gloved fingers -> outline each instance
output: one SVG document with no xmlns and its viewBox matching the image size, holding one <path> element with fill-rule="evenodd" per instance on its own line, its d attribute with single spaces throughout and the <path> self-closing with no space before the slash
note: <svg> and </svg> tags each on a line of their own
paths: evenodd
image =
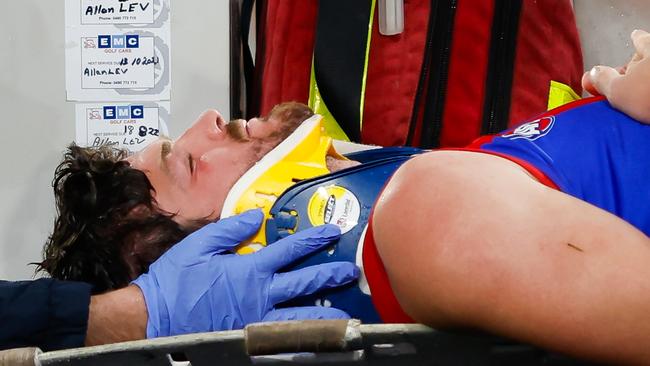
<svg viewBox="0 0 650 366">
<path fill-rule="evenodd" d="M 275 321 L 304 320 L 325 319 L 350 319 L 350 316 L 345 312 L 336 308 L 315 306 L 309 307 L 298 307 L 278 309 L 273 310 L 266 314 L 262 320 L 266 322 Z"/>
<path fill-rule="evenodd" d="M 634 30 L 631 35 L 632 40 L 637 53 L 643 57 L 650 57 L 650 33 L 642 30 Z"/>
<path fill-rule="evenodd" d="M 284 273 L 278 273 L 274 275 L 269 288 L 269 300 L 273 305 L 287 301 L 300 296 L 309 295 L 321 290 L 341 286 L 354 280 L 359 277 L 360 272 L 358 268 L 354 263 L 348 262 L 331 262 L 303 268 Z"/>
<path fill-rule="evenodd" d="M 255 253 L 257 265 L 263 270 L 274 272 L 284 267 L 298 259 L 323 247 L 340 236 L 340 228 L 334 225 L 328 224 L 321 226 L 310 228 L 289 236 L 274 243 L 266 247 Z"/>
<path fill-rule="evenodd" d="M 243 241 L 249 238 L 258 231 L 264 217 L 263 211 L 257 209 L 247 211 L 241 214 L 223 219 L 207 225 L 193 233 L 173 248 L 181 247 L 183 251 L 193 248 L 192 252 L 207 253 L 220 253 L 232 250 Z"/>
</svg>

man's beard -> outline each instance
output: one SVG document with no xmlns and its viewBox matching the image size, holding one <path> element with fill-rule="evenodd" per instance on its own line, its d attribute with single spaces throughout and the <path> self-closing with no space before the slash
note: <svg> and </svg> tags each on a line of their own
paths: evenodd
<svg viewBox="0 0 650 366">
<path fill-rule="evenodd" d="M 295 131 L 303 122 L 314 114 L 309 107 L 303 104 L 295 102 L 289 102 L 277 105 L 270 111 L 268 115 L 259 119 L 263 123 L 267 123 L 268 119 L 280 120 L 280 127 L 268 136 L 264 141 L 253 141 L 251 148 L 255 150 L 254 156 L 257 160 L 269 151 L 262 152 L 262 142 L 267 146 L 275 147 Z M 251 142 L 240 122 L 235 121 L 231 121 L 225 127 L 226 132 L 232 140 L 243 143 Z"/>
<path fill-rule="evenodd" d="M 300 125 L 310 117 L 314 115 L 310 108 L 303 104 L 294 102 L 289 102 L 274 106 L 267 116 L 259 119 L 261 123 L 267 123 L 271 119 L 279 121 L 278 128 L 269 135 L 263 139 L 256 139 L 252 140 L 247 136 L 242 134 L 242 129 L 239 122 L 232 121 L 225 126 L 225 130 L 230 138 L 241 143 L 248 143 L 247 149 L 253 153 L 245 155 L 251 159 L 243 164 L 247 167 L 242 171 L 242 175 L 250 169 L 257 163 L 267 154 L 293 133 Z M 241 179 L 241 175 L 236 178 Z M 227 189 L 232 189 L 232 186 Z"/>
<path fill-rule="evenodd" d="M 295 102 L 289 102 L 281 104 L 275 106 L 264 120 L 271 118 L 282 120 L 282 125 L 284 128 L 280 129 L 272 134 L 271 138 L 277 139 L 277 143 L 281 142 L 294 132 L 299 125 L 314 114 L 310 108 L 303 104 Z"/>
<path fill-rule="evenodd" d="M 246 142 L 250 141 L 244 132 L 244 129 L 240 125 L 239 121 L 243 120 L 234 120 L 229 122 L 229 123 L 225 125 L 225 131 L 228 136 L 233 140 L 237 142 Z M 246 121 L 243 122 L 246 123 Z"/>
</svg>

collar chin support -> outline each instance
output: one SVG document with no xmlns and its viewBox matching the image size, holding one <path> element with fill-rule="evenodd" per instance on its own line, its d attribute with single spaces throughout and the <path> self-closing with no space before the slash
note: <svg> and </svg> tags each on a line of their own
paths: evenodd
<svg viewBox="0 0 650 366">
<path fill-rule="evenodd" d="M 269 212 L 278 197 L 287 189 L 298 182 L 329 173 L 326 162 L 327 155 L 342 159 L 346 159 L 335 151 L 332 145 L 332 138 L 324 134 L 322 116 L 314 115 L 306 120 L 287 138 L 267 154 L 241 177 L 234 185 L 226 197 L 220 217 L 224 218 L 238 214 L 250 209 L 261 208 L 267 218 Z M 246 254 L 254 252 L 267 244 L 265 234 L 267 222 L 263 222 L 261 229 L 249 242 L 243 243 L 237 248 L 237 254 Z"/>
</svg>

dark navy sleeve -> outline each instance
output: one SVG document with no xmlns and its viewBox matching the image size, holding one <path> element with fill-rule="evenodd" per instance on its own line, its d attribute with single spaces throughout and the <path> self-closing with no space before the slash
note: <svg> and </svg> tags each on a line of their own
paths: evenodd
<svg viewBox="0 0 650 366">
<path fill-rule="evenodd" d="M 22 281 L 18 282 L 0 281 L 0 349 L 34 346 L 38 347 L 45 351 L 83 346 L 87 326 L 91 286 L 85 283 L 59 281 L 47 278 L 30 281 Z"/>
</svg>

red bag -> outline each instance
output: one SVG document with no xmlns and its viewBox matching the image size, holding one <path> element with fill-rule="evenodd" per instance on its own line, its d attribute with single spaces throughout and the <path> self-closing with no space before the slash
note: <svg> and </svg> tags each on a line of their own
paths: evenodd
<svg viewBox="0 0 650 366">
<path fill-rule="evenodd" d="M 377 15 L 372 1 L 326 0 L 268 0 L 257 1 L 258 17 L 255 75 L 249 89 L 251 96 L 247 115 L 265 114 L 277 103 L 292 100 L 308 103 L 312 65 L 319 91 L 330 112 L 351 140 L 380 145 L 409 145 L 430 148 L 466 145 L 481 134 L 495 133 L 527 118 L 546 110 L 551 79 L 566 84 L 579 93 L 583 66 L 577 30 L 571 0 L 404 0 L 404 31 L 398 35 L 384 36 L 379 33 Z M 372 32 L 366 31 L 372 15 Z"/>
</svg>

